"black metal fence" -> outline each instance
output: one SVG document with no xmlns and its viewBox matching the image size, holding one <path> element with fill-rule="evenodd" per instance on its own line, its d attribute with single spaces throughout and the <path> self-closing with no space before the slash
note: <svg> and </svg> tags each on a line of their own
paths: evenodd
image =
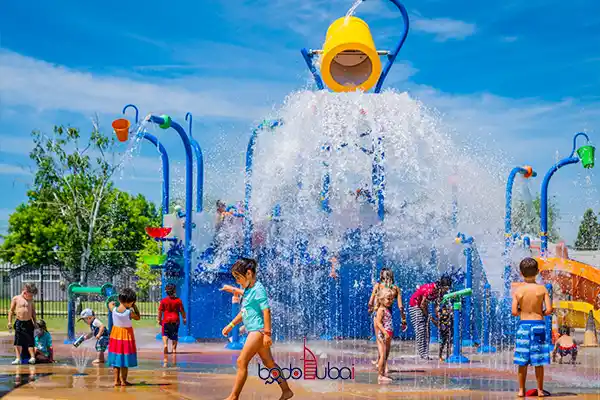
<svg viewBox="0 0 600 400">
<path fill-rule="evenodd" d="M 59 270 L 51 267 L 39 269 L 33 269 L 26 267 L 18 267 L 5 263 L 0 265 L 0 318 L 6 318 L 9 310 L 12 297 L 21 293 L 24 283 L 33 283 L 38 289 L 38 293 L 35 299 L 36 312 L 40 318 L 67 318 L 67 305 L 68 301 L 67 288 L 69 283 L 64 280 Z M 123 274 L 112 279 L 117 290 L 121 287 L 132 287 L 138 294 L 138 299 L 136 303 L 141 313 L 142 318 L 148 319 L 156 317 L 161 294 L 161 287 L 154 287 L 147 291 L 138 290 L 135 277 L 131 274 Z M 96 295 L 81 295 L 76 300 L 78 314 L 83 308 L 91 308 L 100 316 L 107 316 L 107 311 L 104 297 Z M 90 286 L 95 286 L 96 282 L 90 282 Z"/>
</svg>

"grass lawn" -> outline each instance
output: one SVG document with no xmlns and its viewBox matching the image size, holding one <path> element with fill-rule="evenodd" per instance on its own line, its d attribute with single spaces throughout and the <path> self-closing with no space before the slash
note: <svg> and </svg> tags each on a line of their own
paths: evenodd
<svg viewBox="0 0 600 400">
<path fill-rule="evenodd" d="M 51 333 L 67 333 L 67 326 L 66 317 L 57 317 L 49 316 L 44 319 L 47 325 L 48 329 Z M 137 321 L 133 321 L 134 328 L 150 328 L 154 327 L 158 330 L 155 318 L 148 318 Z M 89 327 L 84 321 L 77 321 L 75 327 L 75 332 L 89 332 Z M 7 317 L 3 315 L 0 319 L 0 331 L 7 332 Z M 99 316 L 103 323 L 107 323 L 106 317 Z"/>
</svg>

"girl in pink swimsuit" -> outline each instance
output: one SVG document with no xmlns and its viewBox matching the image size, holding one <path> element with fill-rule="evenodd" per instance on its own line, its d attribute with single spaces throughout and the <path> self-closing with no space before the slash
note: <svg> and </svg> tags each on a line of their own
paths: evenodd
<svg viewBox="0 0 600 400">
<path fill-rule="evenodd" d="M 392 381 L 387 375 L 387 362 L 391 347 L 391 343 L 393 336 L 393 330 L 392 315 L 389 309 L 393 303 L 395 297 L 394 293 L 391 289 L 385 288 L 379 291 L 378 305 L 379 305 L 375 319 L 375 325 L 377 332 L 377 344 L 379 353 L 378 368 L 379 373 L 378 380 L 379 383 L 388 383 Z"/>
</svg>

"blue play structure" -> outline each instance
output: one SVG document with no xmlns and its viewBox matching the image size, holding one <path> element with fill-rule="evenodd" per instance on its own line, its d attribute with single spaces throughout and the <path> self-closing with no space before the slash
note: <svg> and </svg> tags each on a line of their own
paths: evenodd
<svg viewBox="0 0 600 400">
<path fill-rule="evenodd" d="M 452 292 L 444 300 L 454 302 L 454 351 L 451 362 L 468 362 L 461 352 L 461 347 L 477 345 L 480 353 L 493 353 L 501 332 L 508 336 L 515 321 L 505 313 L 510 297 L 511 272 L 510 249 L 518 243 L 528 247 L 529 239 L 512 232 L 511 220 L 512 189 L 515 177 L 520 174 L 527 178 L 536 175 L 531 166 L 517 167 L 509 175 L 506 192 L 504 293 L 501 298 L 494 297 L 474 238 L 457 232 L 455 241 L 462 251 L 457 265 L 451 265 L 447 258 L 442 260 L 435 246 L 431 244 L 431 260 L 427 265 L 409 260 L 398 261 L 385 256 L 385 233 L 376 226 L 347 229 L 344 234 L 341 248 L 334 253 L 324 245 L 317 247 L 301 234 L 296 235 L 291 242 L 279 242 L 278 233 L 288 210 L 278 204 L 272 210 L 266 224 L 272 235 L 271 241 L 264 243 L 255 239 L 255 226 L 266 222 L 252 220 L 253 192 L 252 180 L 255 154 L 259 135 L 269 132 L 275 133 L 287 122 L 283 120 L 266 120 L 251 132 L 245 159 L 245 191 L 243 204 L 223 208 L 220 213 L 240 222 L 240 239 L 226 250 L 216 237 L 201 248 L 194 247 L 192 236 L 202 229 L 196 226 L 205 215 L 203 204 L 204 162 L 200 145 L 192 136 L 192 115 L 188 112 L 184 118 L 189 123 L 187 131 L 168 115 L 149 115 L 140 122 L 138 108 L 129 103 L 123 110 L 135 109 L 136 136 L 152 143 L 160 151 L 162 163 L 162 210 L 167 231 L 153 237 L 162 243 L 167 256 L 151 266 L 162 271 L 163 283 L 175 283 L 188 315 L 188 325 L 181 325 L 180 340 L 184 342 L 212 339 L 222 339 L 221 330 L 239 310 L 239 303 L 229 295 L 218 291 L 224 284 L 234 285 L 230 272 L 231 265 L 241 256 L 258 258 L 259 265 L 269 265 L 269 275 L 259 270 L 259 277 L 268 290 L 272 304 L 277 311 L 273 313 L 274 336 L 279 339 L 321 338 L 327 340 L 337 338 L 370 338 L 373 333 L 372 321 L 366 310 L 371 291 L 382 267 L 387 266 L 395 272 L 396 284 L 403 289 L 403 301 L 407 309 L 410 295 L 419 285 L 437 280 L 440 268 L 453 278 Z M 362 62 L 367 55 L 375 71 L 378 63 L 372 56 L 385 56 L 388 61 L 374 81 L 373 93 L 380 93 L 385 80 L 408 35 L 409 22 L 407 10 L 396 0 L 389 0 L 399 9 L 403 22 L 400 40 L 392 52 L 375 50 L 369 31 L 360 24 L 350 25 L 360 33 L 360 54 L 328 32 L 328 40 L 338 40 L 339 52 L 330 58 L 350 64 L 358 57 Z M 357 191 L 356 195 L 374 207 L 379 225 L 384 222 L 386 215 L 385 137 L 369 129 L 358 136 L 371 138 L 372 146 L 355 146 L 370 158 L 370 183 Z M 165 130 L 173 129 L 180 137 L 185 150 L 185 209 L 169 214 L 169 159 L 165 148 L 156 137 L 145 130 L 151 123 Z M 313 57 L 334 52 L 326 43 L 323 50 L 300 50 L 319 90 L 325 90 L 325 83 L 336 78 L 334 73 L 326 69 L 320 75 Z M 324 160 L 318 203 L 325 221 L 332 213 L 331 194 L 332 166 Z M 458 208 L 454 185 L 451 212 L 448 219 L 456 233 Z M 400 319 L 396 314 L 394 321 L 399 338 L 408 339 L 415 337 L 411 323 L 406 333 L 400 330 Z M 336 146 L 323 142 L 321 149 L 324 154 L 331 154 L 351 145 L 346 143 Z M 240 349 L 239 326 L 232 331 L 228 348 Z M 547 191 L 542 189 L 542 232 L 545 232 Z M 544 182 L 561 166 L 579 161 L 573 150 L 571 156 L 557 165 Z M 329 277 L 329 270 L 337 270 L 337 277 Z M 197 164 L 197 175 L 194 179 L 194 157 Z M 194 181 L 196 186 L 194 211 Z M 433 330 L 432 341 L 437 336 Z"/>
</svg>

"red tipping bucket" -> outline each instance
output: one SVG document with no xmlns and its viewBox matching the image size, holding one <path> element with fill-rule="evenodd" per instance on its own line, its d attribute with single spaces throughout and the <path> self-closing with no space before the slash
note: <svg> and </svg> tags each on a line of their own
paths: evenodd
<svg viewBox="0 0 600 400">
<path fill-rule="evenodd" d="M 130 125 L 130 124 L 129 120 L 121 118 L 122 119 L 117 119 L 112 122 L 112 126 L 116 134 L 119 141 L 121 142 L 125 142 L 128 140 L 128 136 Z"/>
<path fill-rule="evenodd" d="M 157 238 L 164 238 L 170 234 L 172 230 L 172 228 L 168 227 L 146 227 L 145 229 L 147 234 L 151 237 L 156 239 Z"/>
</svg>

